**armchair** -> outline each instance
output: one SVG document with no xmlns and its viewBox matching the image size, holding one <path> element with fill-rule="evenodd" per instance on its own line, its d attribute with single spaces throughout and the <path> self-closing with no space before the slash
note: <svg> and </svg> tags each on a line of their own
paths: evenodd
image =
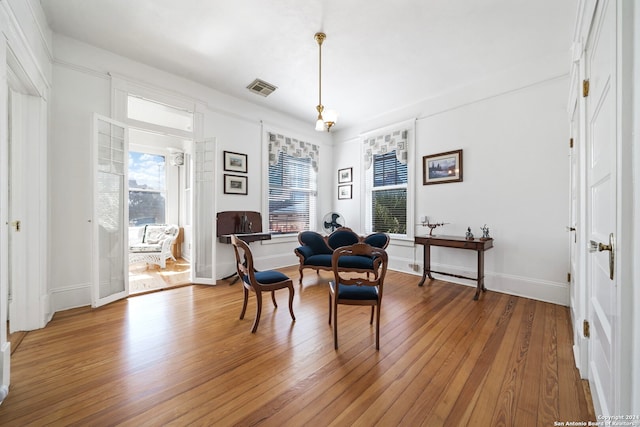
<svg viewBox="0 0 640 427">
<path fill-rule="evenodd" d="M 162 269 L 166 268 L 166 260 L 169 259 L 175 260 L 171 250 L 171 246 L 178 236 L 179 228 L 175 225 L 159 225 L 151 224 L 145 226 L 142 234 L 142 238 L 140 242 L 131 242 L 129 248 L 129 264 L 133 264 L 139 262 L 144 262 L 159 265 Z"/>
</svg>

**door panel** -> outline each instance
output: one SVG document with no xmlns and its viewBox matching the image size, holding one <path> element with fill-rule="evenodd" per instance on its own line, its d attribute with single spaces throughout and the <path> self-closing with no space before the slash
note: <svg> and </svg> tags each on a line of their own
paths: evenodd
<svg viewBox="0 0 640 427">
<path fill-rule="evenodd" d="M 615 317 L 617 276 L 611 278 L 610 263 L 610 253 L 601 246 L 609 244 L 610 237 L 616 230 L 617 209 L 616 204 L 616 104 L 615 90 L 616 84 L 615 36 L 616 1 L 600 1 L 597 6 L 594 22 L 587 42 L 586 55 L 587 76 L 590 83 L 590 92 L 585 104 L 587 125 L 588 163 L 587 173 L 588 201 L 588 235 L 591 251 L 587 258 L 589 305 L 588 319 L 591 326 L 591 334 L 589 346 L 589 376 L 595 409 L 598 414 L 612 415 L 618 405 L 615 390 L 618 355 L 616 349 L 619 326 Z M 612 250 L 615 255 L 615 246 Z"/>
<path fill-rule="evenodd" d="M 94 119 L 94 210 L 93 224 L 94 228 L 93 295 L 92 306 L 97 307 L 128 296 L 128 264 L 127 259 L 128 243 L 128 200 L 126 192 L 127 172 L 127 127 L 108 118 L 96 115 Z"/>
<path fill-rule="evenodd" d="M 216 214 L 215 209 L 215 143 L 213 139 L 196 142 L 193 157 L 193 206 L 194 212 L 193 227 L 194 261 L 192 265 L 192 282 L 200 284 L 215 285 L 215 233 L 214 226 Z"/>
</svg>

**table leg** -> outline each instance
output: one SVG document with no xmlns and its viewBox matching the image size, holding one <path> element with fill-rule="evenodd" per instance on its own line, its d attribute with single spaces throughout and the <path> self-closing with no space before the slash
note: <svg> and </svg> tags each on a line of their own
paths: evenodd
<svg viewBox="0 0 640 427">
<path fill-rule="evenodd" d="M 479 299 L 480 291 L 485 292 L 487 291 L 484 285 L 484 251 L 478 251 L 477 274 L 477 289 L 474 297 L 474 301 Z"/>
<path fill-rule="evenodd" d="M 418 286 L 423 286 L 423 285 L 428 275 L 429 279 L 433 279 L 433 278 L 430 271 L 430 245 L 424 245 L 423 254 L 423 272 L 422 277 L 419 283 L 418 282 Z"/>
</svg>

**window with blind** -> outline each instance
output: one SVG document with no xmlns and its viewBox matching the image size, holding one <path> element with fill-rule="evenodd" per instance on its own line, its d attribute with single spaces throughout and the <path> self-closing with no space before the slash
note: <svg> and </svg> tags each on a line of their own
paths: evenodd
<svg viewBox="0 0 640 427">
<path fill-rule="evenodd" d="M 384 232 L 392 234 L 407 234 L 407 184 L 408 180 L 407 165 L 398 161 L 395 150 L 388 153 L 373 155 L 373 162 L 371 176 L 371 228 L 373 232 Z"/>
<path fill-rule="evenodd" d="M 311 216 L 316 210 L 317 174 L 312 165 L 312 159 L 308 157 L 294 157 L 282 151 L 277 153 L 278 159 L 277 164 L 269 164 L 269 232 L 274 233 L 296 233 L 310 229 Z"/>
</svg>

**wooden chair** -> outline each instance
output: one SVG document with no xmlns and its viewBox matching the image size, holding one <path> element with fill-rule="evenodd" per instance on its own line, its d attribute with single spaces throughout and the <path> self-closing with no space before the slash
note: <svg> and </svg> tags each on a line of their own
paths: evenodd
<svg viewBox="0 0 640 427">
<path fill-rule="evenodd" d="M 235 235 L 231 235 L 231 243 L 233 246 L 236 260 L 237 272 L 243 283 L 244 299 L 240 319 L 243 319 L 246 311 L 249 292 L 250 290 L 255 292 L 257 301 L 257 309 L 254 324 L 251 332 L 255 333 L 259 324 L 262 308 L 262 292 L 270 291 L 273 303 L 276 308 L 275 290 L 289 288 L 289 311 L 294 322 L 295 316 L 293 310 L 294 289 L 292 280 L 283 273 L 274 270 L 256 271 L 254 267 L 254 263 L 252 254 L 248 244 L 243 241 Z"/>
<path fill-rule="evenodd" d="M 363 243 L 358 243 L 350 246 L 346 246 L 335 249 L 332 258 L 332 267 L 334 275 L 334 280 L 330 282 L 329 303 L 329 324 L 331 324 L 333 316 L 334 348 L 338 349 L 337 321 L 338 322 L 337 308 L 339 304 L 354 305 L 371 305 L 371 311 L 370 324 L 373 324 L 374 310 L 376 314 L 376 349 L 379 350 L 380 320 L 380 311 L 383 292 L 383 286 L 388 264 L 388 256 L 385 250 Z M 369 272 L 351 271 L 338 267 L 340 258 L 345 256 L 365 256 L 373 258 L 376 271 L 373 278 L 369 278 Z"/>
</svg>

